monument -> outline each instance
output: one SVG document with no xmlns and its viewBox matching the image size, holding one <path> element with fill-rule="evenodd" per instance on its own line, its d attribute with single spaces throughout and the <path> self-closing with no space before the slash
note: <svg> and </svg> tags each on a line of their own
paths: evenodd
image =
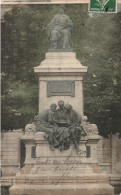
<svg viewBox="0 0 121 195">
<path fill-rule="evenodd" d="M 27 124 L 25 128 L 25 134 L 21 139 L 24 141 L 26 149 L 26 156 L 24 166 L 19 173 L 17 173 L 14 181 L 14 185 L 10 188 L 10 195 L 21 195 L 25 194 L 30 195 L 63 195 L 67 194 L 72 195 L 76 194 L 87 195 L 113 195 L 114 193 L 113 187 L 109 183 L 109 178 L 106 173 L 104 173 L 98 164 L 96 147 L 100 137 L 98 133 L 97 125 L 87 122 L 87 118 L 84 114 L 83 109 L 83 78 L 87 71 L 87 67 L 82 65 L 76 58 L 76 54 L 72 51 L 71 35 L 73 24 L 69 17 L 65 13 L 65 6 L 61 5 L 58 14 L 54 16 L 52 20 L 44 29 L 47 29 L 47 37 L 50 44 L 50 47 L 48 51 L 45 55 L 45 60 L 38 66 L 34 68 L 34 72 L 38 75 L 39 81 L 39 112 L 37 116 L 35 116 L 32 124 Z"/>
</svg>

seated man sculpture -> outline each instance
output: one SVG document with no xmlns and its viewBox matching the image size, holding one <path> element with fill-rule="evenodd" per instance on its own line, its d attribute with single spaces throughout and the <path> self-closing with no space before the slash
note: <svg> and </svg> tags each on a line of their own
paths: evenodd
<svg viewBox="0 0 121 195">
<path fill-rule="evenodd" d="M 52 45 L 50 46 L 54 49 L 70 49 L 72 48 L 71 37 L 71 32 L 73 25 L 72 21 L 70 19 L 65 13 L 65 7 L 66 6 L 62 5 L 60 7 L 59 13 L 54 16 L 52 20 L 44 29 L 47 29 L 48 31 L 48 42 Z"/>
<path fill-rule="evenodd" d="M 83 129 L 81 125 L 80 126 L 81 122 L 81 118 L 78 112 L 74 110 L 70 104 L 66 104 L 65 106 L 66 112 L 67 121 L 68 127 L 70 131 L 70 137 L 74 144 L 76 150 L 78 151 L 79 149 L 79 144 L 81 133 L 81 132 Z"/>
<path fill-rule="evenodd" d="M 65 149 L 63 150 L 69 149 L 70 143 L 70 133 L 68 128 L 67 127 L 66 112 L 65 108 L 64 107 L 64 101 L 60 100 L 59 102 L 58 100 L 58 107 L 60 107 L 56 110 L 55 115 L 57 125 L 58 123 L 58 128 L 56 130 L 55 134 L 57 141 L 58 139 L 59 145 L 59 149 L 61 150 Z"/>
<path fill-rule="evenodd" d="M 55 131 L 57 127 L 56 127 L 54 119 L 54 115 L 57 105 L 55 104 L 51 104 L 50 107 L 51 108 L 43 111 L 34 118 L 36 127 L 36 131 L 45 132 L 47 134 L 47 138 L 50 145 L 50 150 L 52 150 L 53 151 L 55 146 L 59 144 L 58 143 L 55 136 L 54 135 L 54 131 Z"/>
</svg>

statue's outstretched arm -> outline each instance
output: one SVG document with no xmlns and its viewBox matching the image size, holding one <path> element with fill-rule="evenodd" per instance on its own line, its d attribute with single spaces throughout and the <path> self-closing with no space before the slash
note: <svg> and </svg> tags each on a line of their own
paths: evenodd
<svg viewBox="0 0 121 195">
<path fill-rule="evenodd" d="M 50 23 L 45 27 L 45 29 L 49 29 L 53 27 L 54 25 L 55 27 L 56 21 L 56 16 L 54 16 Z"/>
</svg>

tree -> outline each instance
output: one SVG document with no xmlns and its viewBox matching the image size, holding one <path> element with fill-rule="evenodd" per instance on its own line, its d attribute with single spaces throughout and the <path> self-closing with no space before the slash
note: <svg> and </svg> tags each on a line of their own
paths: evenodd
<svg viewBox="0 0 121 195">
<path fill-rule="evenodd" d="M 88 74 L 85 80 L 85 112 L 89 117 L 92 122 L 96 121 L 101 135 L 105 136 L 111 133 L 121 132 L 121 124 L 120 120 L 121 112 L 121 100 L 120 102 L 121 96 L 121 79 L 120 75 L 121 71 L 121 52 L 120 54 L 121 48 L 121 38 L 119 35 L 121 31 L 121 21 L 120 23 L 121 16 L 121 12 L 113 17 L 104 17 L 96 18 L 88 22 L 88 27 L 90 27 L 90 34 L 88 34 L 88 42 L 91 44 L 88 44 L 88 51 L 91 51 L 87 54 L 90 56 L 87 63 L 89 68 L 88 70 Z M 93 32 L 95 28 L 97 32 Z M 97 26 L 98 23 L 101 26 Z M 87 30 L 85 33 L 86 34 Z"/>
</svg>

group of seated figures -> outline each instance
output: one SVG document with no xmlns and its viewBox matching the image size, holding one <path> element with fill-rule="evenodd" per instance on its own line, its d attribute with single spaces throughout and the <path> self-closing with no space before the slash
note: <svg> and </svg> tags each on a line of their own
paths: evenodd
<svg viewBox="0 0 121 195">
<path fill-rule="evenodd" d="M 64 101 L 60 100 L 59 102 L 58 100 L 58 110 L 56 104 L 51 104 L 49 109 L 43 111 L 34 118 L 35 119 L 36 131 L 41 132 L 45 132 L 46 134 L 46 138 L 48 141 L 50 146 L 50 150 L 54 151 L 56 149 L 54 148 L 59 148 L 61 150 L 65 150 L 69 149 L 70 145 L 71 140 L 72 141 L 74 145 L 74 147 L 78 152 L 79 148 L 79 144 L 81 133 L 83 130 L 82 126 L 81 125 L 81 117 L 78 112 L 74 110 L 70 104 L 68 104 L 64 105 Z"/>
</svg>

